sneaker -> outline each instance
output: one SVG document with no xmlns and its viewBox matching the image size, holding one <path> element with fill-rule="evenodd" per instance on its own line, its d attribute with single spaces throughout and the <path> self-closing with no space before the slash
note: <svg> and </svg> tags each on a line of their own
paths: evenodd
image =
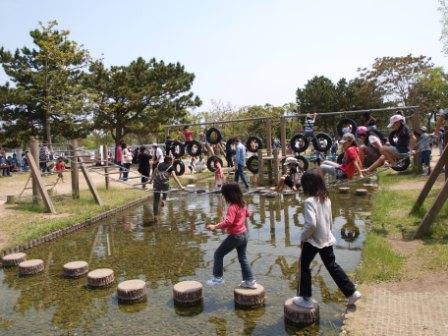
<svg viewBox="0 0 448 336">
<path fill-rule="evenodd" d="M 314 308 L 314 304 L 311 298 L 307 298 L 299 296 L 293 298 L 293 303 L 298 306 L 304 308 L 310 309 Z"/>
<path fill-rule="evenodd" d="M 210 279 L 205 283 L 210 286 L 214 286 L 224 284 L 225 281 L 222 278 L 218 277 L 214 277 Z"/>
<path fill-rule="evenodd" d="M 357 291 L 356 291 L 349 297 L 348 298 L 348 305 L 355 305 L 355 304 L 361 297 L 361 293 Z"/>
<path fill-rule="evenodd" d="M 251 289 L 256 289 L 257 287 L 256 280 L 246 280 L 241 282 L 240 287 Z"/>
</svg>

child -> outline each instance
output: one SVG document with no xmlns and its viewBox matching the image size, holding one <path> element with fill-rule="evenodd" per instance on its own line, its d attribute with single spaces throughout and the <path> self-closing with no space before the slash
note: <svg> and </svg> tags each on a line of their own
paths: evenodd
<svg viewBox="0 0 448 336">
<path fill-rule="evenodd" d="M 293 157 L 288 157 L 285 161 L 284 165 L 287 169 L 287 174 L 281 177 L 276 189 L 277 192 L 281 192 L 285 184 L 289 187 L 294 191 L 298 191 L 300 187 L 300 179 L 303 172 L 301 168 L 298 163 L 297 159 Z"/>
<path fill-rule="evenodd" d="M 426 126 L 421 126 L 419 130 L 413 131 L 417 138 L 417 150 L 420 151 L 420 162 L 422 166 L 423 170 L 423 175 L 430 175 L 431 171 L 430 163 L 431 159 L 431 144 L 432 138 L 428 135 Z"/>
<path fill-rule="evenodd" d="M 65 164 L 63 160 L 64 159 L 60 157 L 57 162 L 55 166 L 55 171 L 56 171 L 58 175 L 56 183 L 57 183 L 60 178 L 63 184 L 64 182 L 63 177 L 63 173 L 65 170 Z"/>
<path fill-rule="evenodd" d="M 243 281 L 241 282 L 240 286 L 245 288 L 256 289 L 257 285 L 255 280 L 249 263 L 246 256 L 246 251 L 248 240 L 248 235 L 246 223 L 246 218 L 250 216 L 247 207 L 243 199 L 242 191 L 237 183 L 227 183 L 222 186 L 221 192 L 229 206 L 228 207 L 225 219 L 215 225 L 207 225 L 207 229 L 213 231 L 217 229 L 227 229 L 229 234 L 214 253 L 214 257 L 213 278 L 207 281 L 208 286 L 219 285 L 224 283 L 223 277 L 223 259 L 226 254 L 236 248 L 238 255 L 238 259 L 241 265 Z"/>
<path fill-rule="evenodd" d="M 301 236 L 301 247 L 302 251 L 299 261 L 300 279 L 298 291 L 299 296 L 293 298 L 293 302 L 298 306 L 306 308 L 313 308 L 314 305 L 311 299 L 312 294 L 310 265 L 316 254 L 318 253 L 331 276 L 339 288 L 348 299 L 348 304 L 353 305 L 361 296 L 342 268 L 336 263 L 332 245 L 337 241 L 331 232 L 333 222 L 332 215 L 331 202 L 322 175 L 316 170 L 312 170 L 304 173 L 301 179 L 302 187 L 305 195 L 309 196 L 304 202 L 304 229 Z"/>
<path fill-rule="evenodd" d="M 221 190 L 221 188 L 224 182 L 224 172 L 222 167 L 219 161 L 217 159 L 214 163 L 215 170 L 214 175 L 215 179 L 214 188 L 217 190 Z"/>
</svg>

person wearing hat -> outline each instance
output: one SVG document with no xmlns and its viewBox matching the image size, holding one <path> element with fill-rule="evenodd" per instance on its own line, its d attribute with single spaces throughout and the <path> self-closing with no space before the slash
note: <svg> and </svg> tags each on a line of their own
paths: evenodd
<svg viewBox="0 0 448 336">
<path fill-rule="evenodd" d="M 414 147 L 416 140 L 415 136 L 413 134 L 405 124 L 405 117 L 400 114 L 394 114 L 390 119 L 390 121 L 387 127 L 392 129 L 391 135 L 396 139 L 394 144 L 385 145 L 380 148 L 381 156 L 368 168 L 363 170 L 364 173 L 371 173 L 387 161 L 392 165 L 401 159 L 409 156 L 410 148 Z"/>
<path fill-rule="evenodd" d="M 287 157 L 284 164 L 287 170 L 287 173 L 281 177 L 276 188 L 277 193 L 283 190 L 285 184 L 294 191 L 298 191 L 300 187 L 300 181 L 303 171 L 301 168 L 297 159 L 293 157 Z"/>
<path fill-rule="evenodd" d="M 366 126 L 359 126 L 356 130 L 356 134 L 358 142 L 359 152 L 359 156 L 363 167 L 368 167 L 380 157 L 380 150 L 382 146 L 382 142 L 375 130 L 370 129 Z"/>
<path fill-rule="evenodd" d="M 363 178 L 362 168 L 362 164 L 359 155 L 359 151 L 354 135 L 351 133 L 345 133 L 340 141 L 344 151 L 344 156 L 341 164 L 336 163 L 328 160 L 324 161 L 319 168 L 323 175 L 328 174 L 333 175 L 337 180 L 348 179 L 352 179 L 355 173 L 358 172 L 360 177 Z"/>
<path fill-rule="evenodd" d="M 427 133 L 427 129 L 425 126 L 421 126 L 418 130 L 414 131 L 414 135 L 416 136 L 417 140 L 417 149 L 420 153 L 420 162 L 422 166 L 424 173 L 423 175 L 429 175 L 431 172 L 430 162 L 431 160 L 431 144 L 432 140 L 430 135 Z"/>
</svg>

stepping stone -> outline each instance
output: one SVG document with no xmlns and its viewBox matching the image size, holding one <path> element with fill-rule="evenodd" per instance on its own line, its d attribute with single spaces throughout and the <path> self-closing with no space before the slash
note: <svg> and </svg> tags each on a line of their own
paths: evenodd
<svg viewBox="0 0 448 336">
<path fill-rule="evenodd" d="M 292 190 L 285 190 L 287 191 L 283 191 L 283 195 L 286 196 L 292 196 L 296 194 L 297 193 Z"/>
<path fill-rule="evenodd" d="M 302 326 L 311 324 L 317 322 L 319 319 L 319 306 L 316 301 L 312 299 L 315 307 L 310 309 L 297 306 L 293 302 L 293 298 L 289 298 L 291 299 L 286 300 L 284 306 L 284 318 L 286 323 L 297 326 Z"/>
<path fill-rule="evenodd" d="M 18 252 L 20 253 L 14 253 L 6 255 L 2 257 L 2 265 L 5 267 L 10 267 L 18 265 L 22 262 L 26 260 L 26 254 L 22 252 Z"/>
<path fill-rule="evenodd" d="M 368 190 L 366 189 L 356 189 L 355 194 L 355 195 L 360 196 L 364 196 L 368 194 Z"/>
<path fill-rule="evenodd" d="M 44 264 L 43 260 L 39 259 L 30 259 L 32 260 L 27 260 L 20 263 L 19 266 L 19 275 L 23 276 L 26 275 L 33 275 L 43 271 L 44 269 Z"/>
<path fill-rule="evenodd" d="M 377 185 L 372 183 L 366 183 L 362 185 L 364 186 L 362 187 L 373 189 L 377 187 Z"/>
<path fill-rule="evenodd" d="M 102 269 L 97 269 L 92 271 L 87 274 L 87 280 L 88 286 L 95 288 L 107 287 L 107 286 L 111 285 L 114 281 L 114 273 L 112 269 L 104 268 L 100 268 Z"/>
<path fill-rule="evenodd" d="M 63 266 L 63 275 L 66 277 L 71 278 L 75 278 L 80 277 L 86 274 L 87 274 L 88 270 L 89 267 L 87 262 L 83 261 L 75 261 L 67 263 Z"/>
<path fill-rule="evenodd" d="M 234 300 L 236 305 L 241 307 L 250 308 L 264 306 L 265 302 L 265 290 L 263 286 L 257 283 L 257 289 L 251 289 L 240 287 L 235 288 L 234 293 Z"/>
<path fill-rule="evenodd" d="M 202 302 L 202 290 L 203 286 L 200 282 L 196 281 L 183 281 L 174 285 L 173 290 L 173 299 L 175 303 L 185 306 L 192 306 Z"/>
<path fill-rule="evenodd" d="M 348 187 L 339 187 L 339 193 L 344 194 L 348 194 L 350 192 L 350 188 Z"/>
<path fill-rule="evenodd" d="M 146 285 L 145 281 L 138 279 L 132 279 L 134 280 L 129 280 L 119 283 L 117 290 L 117 295 L 119 302 L 126 303 L 131 303 L 141 301 L 145 299 L 146 295 Z"/>
</svg>

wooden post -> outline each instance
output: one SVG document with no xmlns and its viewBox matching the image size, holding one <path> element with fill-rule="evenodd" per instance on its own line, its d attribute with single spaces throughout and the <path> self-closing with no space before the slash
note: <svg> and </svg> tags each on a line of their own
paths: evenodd
<svg viewBox="0 0 448 336">
<path fill-rule="evenodd" d="M 258 185 L 264 185 L 264 166 L 262 149 L 258 149 Z"/>
<path fill-rule="evenodd" d="M 431 189 L 438 177 L 441 172 L 444 164 L 446 168 L 446 162 L 448 162 L 448 145 L 445 145 L 444 152 L 443 150 L 442 154 L 439 159 L 432 171 L 429 177 L 420 194 L 413 207 L 413 211 L 414 211 L 421 207 L 421 206 L 425 200 Z"/>
<path fill-rule="evenodd" d="M 267 156 L 271 156 L 272 154 L 272 126 L 271 119 L 267 119 L 269 120 L 266 120 L 266 140 Z"/>
<path fill-rule="evenodd" d="M 280 129 L 281 137 L 280 142 L 281 140 L 282 153 L 282 157 L 286 157 L 286 121 L 284 117 L 281 117 L 280 122 Z"/>
<path fill-rule="evenodd" d="M 108 149 L 107 145 L 103 145 L 103 155 L 104 163 L 105 181 L 105 186 L 107 191 L 109 188 L 109 179 L 108 170 L 109 160 L 108 153 Z"/>
<path fill-rule="evenodd" d="M 72 197 L 75 199 L 79 199 L 80 195 L 79 188 L 79 176 L 78 165 L 77 140 L 70 140 L 69 147 L 71 151 L 72 155 L 71 162 L 71 173 L 72 193 Z"/>
<path fill-rule="evenodd" d="M 275 148 L 273 151 L 272 170 L 273 179 L 275 184 L 277 184 L 279 180 L 279 163 L 278 156 L 279 152 L 278 148 Z"/>
<path fill-rule="evenodd" d="M 29 162 L 31 173 L 33 177 L 33 180 L 36 180 L 36 184 L 43 201 L 46 208 L 46 211 L 52 213 L 52 214 L 56 214 L 56 212 L 53 204 L 49 196 L 47 191 L 43 180 L 42 179 L 38 165 L 36 165 L 35 160 L 35 159 L 31 154 L 29 151 L 27 154 L 27 158 Z"/>
<path fill-rule="evenodd" d="M 30 151 L 34 161 L 40 172 L 39 157 L 39 146 L 37 141 L 34 137 L 30 137 Z M 32 185 L 33 203 L 37 204 L 39 200 L 39 193 L 37 184 L 37 180 L 33 177 L 32 181 Z M 30 175 L 33 176 L 33 174 Z"/>
<path fill-rule="evenodd" d="M 103 205 L 103 203 L 100 197 L 92 180 L 91 180 L 86 168 L 85 168 L 82 157 L 79 157 L 80 164 L 81 170 L 87 183 L 90 190 L 97 204 L 101 206 Z M 79 197 L 79 189 L 78 191 L 78 199 Z M 79 181 L 78 183 L 78 189 L 79 187 Z"/>
</svg>

